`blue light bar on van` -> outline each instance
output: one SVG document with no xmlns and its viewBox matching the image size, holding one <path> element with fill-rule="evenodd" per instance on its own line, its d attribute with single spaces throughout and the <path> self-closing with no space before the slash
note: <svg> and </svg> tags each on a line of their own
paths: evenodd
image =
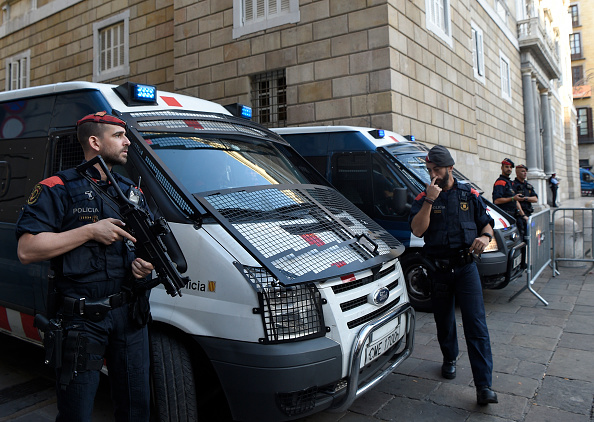
<svg viewBox="0 0 594 422">
<path fill-rule="evenodd" d="M 413 142 L 415 141 L 415 136 L 413 135 L 406 135 L 403 137 L 410 141 L 414 141 Z"/>
<path fill-rule="evenodd" d="M 133 86 L 132 96 L 134 100 L 139 101 L 153 102 L 156 100 L 156 96 L 157 90 L 155 86 L 147 85 L 136 84 L 132 84 Z"/>
<path fill-rule="evenodd" d="M 371 136 L 372 136 L 377 139 L 381 139 L 384 138 L 385 134 L 385 131 L 381 129 L 377 129 L 369 132 Z"/>
<path fill-rule="evenodd" d="M 153 105 L 157 105 L 157 87 L 150 85 L 133 83 L 131 82 L 127 82 L 113 89 L 127 106 Z"/>
<path fill-rule="evenodd" d="M 252 118 L 252 108 L 242 104 L 238 103 L 235 103 L 224 106 L 230 113 L 237 117 L 240 117 L 248 119 L 248 120 Z"/>
</svg>

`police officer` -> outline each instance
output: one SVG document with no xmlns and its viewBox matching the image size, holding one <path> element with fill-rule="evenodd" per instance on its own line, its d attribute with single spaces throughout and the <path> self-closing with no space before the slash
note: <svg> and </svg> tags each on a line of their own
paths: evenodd
<svg viewBox="0 0 594 422">
<path fill-rule="evenodd" d="M 519 224 L 518 227 L 521 227 L 524 235 L 526 234 L 526 224 L 529 216 L 533 213 L 534 209 L 532 204 L 538 202 L 538 197 L 533 186 L 526 180 L 528 168 L 523 164 L 516 166 L 516 177 L 512 183 L 513 189 L 519 196 L 518 202 L 519 202 L 523 214 L 520 215 L 522 224 Z"/>
<path fill-rule="evenodd" d="M 510 177 L 514 164 L 512 160 L 506 157 L 502 162 L 501 169 L 502 173 L 494 183 L 492 196 L 494 204 L 498 205 L 501 209 L 517 219 L 528 220 L 518 203 L 521 199 L 521 195 L 514 190 Z"/>
<path fill-rule="evenodd" d="M 498 402 L 496 393 L 491 389 L 493 362 L 482 294 L 482 287 L 473 254 L 480 255 L 493 237 L 493 219 L 487 214 L 485 205 L 477 192 L 468 185 L 460 183 L 452 176 L 454 161 L 447 148 L 438 145 L 432 148 L 427 155 L 426 164 L 431 180 L 425 191 L 418 195 L 413 204 L 409 220 L 413 234 L 424 239 L 425 244 L 423 251 L 429 265 L 431 277 L 433 281 L 432 300 L 438 339 L 443 356 L 442 376 L 448 380 L 456 377 L 456 361 L 459 353 L 455 317 L 455 303 L 459 304 L 462 315 L 464 332 L 477 395 L 477 403 L 481 405 Z"/>
<path fill-rule="evenodd" d="M 58 414 L 56 421 L 90 421 L 104 358 L 108 367 L 116 421 L 148 421 L 150 416 L 149 363 L 148 331 L 146 325 L 134 323 L 128 314 L 132 306 L 134 280 L 147 277 L 153 269 L 152 264 L 134 256 L 132 242 L 136 239 L 128 233 L 115 211 L 73 168 L 41 181 L 33 190 L 17 221 L 18 257 L 23 264 L 49 260 L 56 276 L 55 286 L 59 299 L 56 305 L 64 328 L 61 365 L 56 371 L 56 383 Z M 98 155 L 102 156 L 108 168 L 126 163 L 130 142 L 126 136 L 125 122 L 103 111 L 83 117 L 77 124 L 77 135 L 87 161 Z M 114 177 L 121 189 L 128 195 L 141 193 L 132 182 L 114 172 Z M 105 175 L 98 166 L 89 168 L 88 173 L 108 192 L 114 189 L 108 185 Z M 147 207 L 141 194 L 140 206 Z"/>
</svg>

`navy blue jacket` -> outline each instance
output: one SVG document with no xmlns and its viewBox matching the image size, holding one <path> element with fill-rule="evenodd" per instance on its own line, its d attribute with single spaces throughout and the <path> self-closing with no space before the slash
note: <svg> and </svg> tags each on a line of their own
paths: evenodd
<svg viewBox="0 0 594 422">
<path fill-rule="evenodd" d="M 115 210 L 117 206 L 104 200 L 94 191 L 89 182 L 80 176 L 75 169 L 68 169 L 44 180 L 35 186 L 17 221 L 16 234 L 18 239 L 24 233 L 38 234 L 44 232 L 63 232 L 110 217 L 121 219 Z M 52 267 L 59 279 L 81 283 L 98 282 L 109 280 L 124 280 L 131 277 L 131 264 L 135 257 L 131 247 L 128 247 L 124 241 L 118 241 L 108 246 L 92 240 L 52 260 Z M 133 186 L 133 182 L 116 173 L 112 173 L 119 186 L 127 196 Z M 101 187 L 113 195 L 114 187 L 109 187 L 107 182 L 98 181 Z M 92 166 L 88 171 L 96 180 L 100 180 L 100 173 Z M 140 206 L 145 206 L 142 196 Z"/>
<path fill-rule="evenodd" d="M 447 252 L 443 249 L 461 249 L 470 247 L 474 240 L 488 223 L 494 226 L 494 221 L 487 212 L 485 204 L 477 191 L 473 189 L 467 184 L 454 180 L 454 186 L 449 191 L 442 191 L 432 206 L 429 226 L 423 236 L 425 242 L 424 249 L 427 255 L 442 256 Z M 409 219 L 409 223 L 420 210 L 426 198 L 426 193 L 422 192 L 416 198 L 412 206 Z"/>
</svg>

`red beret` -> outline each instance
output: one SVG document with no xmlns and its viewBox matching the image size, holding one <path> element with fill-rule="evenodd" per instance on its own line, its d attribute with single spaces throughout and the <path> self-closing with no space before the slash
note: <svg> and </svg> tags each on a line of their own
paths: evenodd
<svg viewBox="0 0 594 422">
<path fill-rule="evenodd" d="M 116 125 L 126 128 L 126 123 L 122 120 L 114 116 L 109 114 L 105 111 L 101 111 L 94 114 L 90 114 L 84 117 L 77 122 L 77 126 L 88 122 L 109 124 Z"/>
<path fill-rule="evenodd" d="M 520 164 L 515 167 L 517 168 L 523 168 L 527 170 L 528 170 L 527 166 L 523 164 Z"/>
<path fill-rule="evenodd" d="M 509 165 L 513 168 L 515 167 L 514 163 L 511 159 L 507 158 L 505 158 L 504 160 L 503 158 L 502 165 Z"/>
</svg>

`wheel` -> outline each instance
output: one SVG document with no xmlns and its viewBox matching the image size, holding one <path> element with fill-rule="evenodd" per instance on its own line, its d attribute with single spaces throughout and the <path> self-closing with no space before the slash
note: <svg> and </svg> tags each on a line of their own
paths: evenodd
<svg viewBox="0 0 594 422">
<path fill-rule="evenodd" d="M 158 331 L 153 331 L 150 336 L 151 350 L 151 383 L 152 421 L 165 422 L 187 422 L 199 420 L 197 413 L 196 388 L 193 369 L 189 351 L 181 342 Z"/>
<path fill-rule="evenodd" d="M 414 252 L 400 256 L 400 262 L 403 270 L 403 274 L 408 292 L 409 297 L 411 304 L 416 311 L 427 312 L 432 312 L 431 293 L 431 282 L 429 277 L 427 268 L 418 252 Z"/>
</svg>

